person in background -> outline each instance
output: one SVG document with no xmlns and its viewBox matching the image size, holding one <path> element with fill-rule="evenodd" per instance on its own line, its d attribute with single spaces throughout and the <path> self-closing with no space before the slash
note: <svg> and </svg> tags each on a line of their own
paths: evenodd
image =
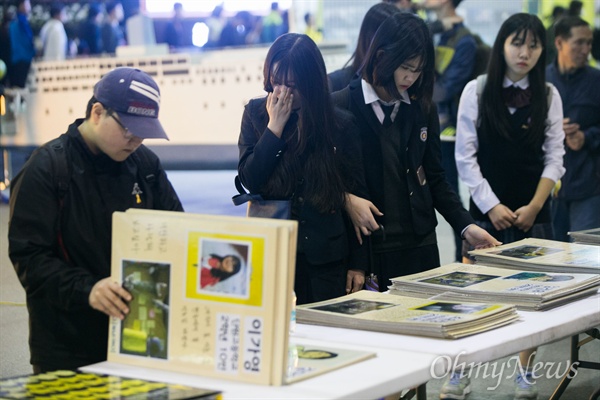
<svg viewBox="0 0 600 400">
<path fill-rule="evenodd" d="M 553 63 L 547 66 L 547 80 L 555 85 L 562 99 L 564 107 L 564 116 L 563 127 L 566 135 L 564 163 L 566 171 L 552 202 L 553 223 L 556 240 L 569 241 L 568 232 L 600 227 L 600 78 L 600 71 L 587 65 L 593 41 L 593 35 L 588 23 L 579 17 L 564 17 L 555 24 L 555 42 L 558 54 Z"/>
<path fill-rule="evenodd" d="M 226 24 L 221 32 L 218 44 L 219 47 L 236 46 L 242 46 L 246 45 L 248 36 L 252 34 L 252 27 L 248 21 L 251 17 L 247 11 L 240 11 L 232 17 L 228 19 Z"/>
<path fill-rule="evenodd" d="M 284 21 L 280 11 L 278 2 L 272 2 L 271 5 L 271 9 L 269 13 L 262 19 L 262 25 L 260 38 L 262 43 L 272 43 L 278 37 L 285 32 Z"/>
<path fill-rule="evenodd" d="M 205 47 L 217 47 L 218 45 L 221 34 L 222 31 L 227 22 L 223 12 L 223 5 L 217 5 L 213 10 L 210 16 L 206 19 L 205 23 L 209 30 L 208 41 Z"/>
<path fill-rule="evenodd" d="M 103 46 L 103 52 L 112 54 L 116 52 L 116 48 L 126 44 L 124 33 L 120 24 L 124 17 L 123 5 L 118 1 L 112 1 L 106 5 L 106 17 L 101 29 L 101 34 Z"/>
<path fill-rule="evenodd" d="M 184 38 L 183 11 L 183 7 L 182 3 L 176 2 L 173 6 L 173 16 L 171 20 L 168 24 L 166 28 L 165 34 L 166 42 L 170 48 L 179 48 L 184 46 Z"/>
<path fill-rule="evenodd" d="M 457 113 L 460 96 L 465 85 L 471 78 L 475 65 L 477 44 L 475 39 L 462 22 L 452 24 L 452 28 L 436 35 L 436 76 L 433 97 L 438 109 L 441 133 L 442 164 L 445 172 L 446 178 L 455 192 L 460 196 L 457 171 L 454 157 Z M 462 0 L 426 0 L 423 4 L 425 9 L 435 12 L 438 21 L 457 17 L 456 10 Z M 460 235 L 455 232 L 455 253 L 454 257 L 456 261 L 461 261 L 462 241 Z M 432 29 L 433 33 L 440 29 Z"/>
<path fill-rule="evenodd" d="M 148 16 L 141 13 L 139 7 L 132 8 L 132 14 L 126 21 L 125 26 L 126 28 L 127 44 L 131 46 L 152 46 L 156 45 L 156 38 L 154 26 L 154 21 Z"/>
<path fill-rule="evenodd" d="M 360 134 L 363 165 L 370 201 L 350 196 L 347 208 L 358 232 L 367 235 L 378 230 L 380 224 L 384 227 L 385 235 L 371 235 L 372 261 L 371 268 L 379 277 L 379 291 L 386 291 L 391 278 L 420 272 L 441 266 L 435 229 L 437 224 L 436 209 L 447 220 L 455 231 L 472 245 L 479 248 L 501 244 L 484 230 L 478 227 L 446 180 L 441 163 L 439 124 L 435 105 L 432 101 L 434 78 L 434 51 L 429 29 L 422 19 L 411 13 L 396 12 L 387 18 L 374 35 L 359 78 L 355 79 L 344 89 L 332 94 L 335 104 L 350 111 L 356 119 Z"/>
<path fill-rule="evenodd" d="M 43 60 L 62 60 L 66 59 L 68 48 L 68 40 L 64 25 L 64 21 L 66 18 L 64 4 L 60 3 L 53 3 L 50 8 L 50 19 L 41 27 L 40 36 L 43 46 Z"/>
<path fill-rule="evenodd" d="M 35 51 L 33 39 L 33 33 L 29 21 L 29 14 L 31 10 L 31 5 L 29 0 L 16 0 L 17 9 L 16 18 L 10 22 L 9 28 L 10 46 L 11 54 L 10 65 L 8 69 L 9 75 L 9 83 L 13 86 L 25 88 L 27 77 L 28 76 L 32 61 L 35 56 Z"/>
<path fill-rule="evenodd" d="M 128 304 L 132 296 L 110 277 L 111 263 L 111 228 L 113 212 L 131 208 L 182 211 L 182 206 L 156 155 L 141 144 L 146 139 L 169 139 L 159 121 L 160 91 L 153 79 L 144 72 L 131 68 L 117 68 L 108 73 L 94 86 L 93 95 L 87 105 L 85 118 L 76 120 L 65 133 L 33 153 L 21 171 L 11 182 L 8 253 L 17 274 L 26 292 L 30 331 L 29 346 L 34 373 L 62 370 L 69 370 L 106 360 L 109 317 L 123 319 L 128 312 Z"/>
<path fill-rule="evenodd" d="M 4 63 L 6 70 L 4 71 L 4 75 L 0 79 L 0 88 L 9 86 L 9 73 L 11 58 L 11 44 L 9 32 L 9 27 L 11 22 L 15 17 L 14 13 L 7 11 L 3 14 L 0 29 L 0 58 Z"/>
<path fill-rule="evenodd" d="M 253 194 L 259 194 L 266 199 L 288 200 L 292 202 L 292 219 L 299 222 L 294 290 L 299 304 L 311 303 L 341 296 L 363 288 L 367 256 L 364 246 L 360 246 L 344 211 L 346 192 L 364 196 L 364 180 L 362 175 L 358 134 L 350 115 L 334 108 L 328 91 L 325 63 L 315 43 L 307 35 L 290 33 L 280 36 L 269 49 L 264 65 L 264 88 L 268 96 L 251 100 L 245 107 L 238 144 L 240 152 L 238 175 L 242 184 Z"/>
<path fill-rule="evenodd" d="M 328 74 L 329 88 L 331 92 L 339 91 L 348 85 L 352 80 L 356 78 L 359 71 L 363 64 L 372 39 L 379 27 L 387 17 L 395 13 L 399 12 L 399 9 L 388 3 L 382 2 L 376 4 L 369 8 L 362 21 L 355 50 L 350 58 L 342 68 Z"/>
<path fill-rule="evenodd" d="M 78 30 L 79 43 L 78 50 L 78 54 L 87 55 L 101 54 L 103 48 L 101 36 L 101 25 L 103 16 L 101 6 L 97 3 L 89 3 L 87 10 L 87 14 L 84 20 L 80 22 Z"/>
<path fill-rule="evenodd" d="M 323 38 L 322 30 L 316 26 L 316 23 L 313 14 L 308 12 L 304 15 L 304 19 L 306 26 L 304 33 L 312 39 L 317 44 L 321 42 Z"/>
<path fill-rule="evenodd" d="M 583 2 L 578 0 L 572 0 L 569 5 L 567 12 L 567 15 L 570 16 L 580 17 L 582 12 L 583 4 Z"/>
</svg>

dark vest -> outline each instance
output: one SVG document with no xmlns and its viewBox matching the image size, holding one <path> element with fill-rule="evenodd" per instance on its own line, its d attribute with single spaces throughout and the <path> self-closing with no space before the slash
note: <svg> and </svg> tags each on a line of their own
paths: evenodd
<svg viewBox="0 0 600 400">
<path fill-rule="evenodd" d="M 482 173 L 501 202 L 513 211 L 529 203 L 534 195 L 544 168 L 544 154 L 542 148 L 544 137 L 537 138 L 535 143 L 527 143 L 522 139 L 527 132 L 531 113 L 530 106 L 524 106 L 508 117 L 512 127 L 509 138 L 505 138 L 494 132 L 488 132 L 484 123 L 478 130 L 479 149 L 477 159 Z M 547 200 L 534 223 L 541 223 L 550 222 L 549 201 Z M 475 220 L 489 220 L 488 215 L 483 215 L 471 199 L 470 204 L 470 211 Z"/>
<path fill-rule="evenodd" d="M 409 197 L 408 183 L 404 172 L 406 169 L 405 151 L 401 149 L 402 144 L 399 125 L 401 121 L 403 108 L 401 105 L 394 122 L 388 128 L 382 125 L 378 134 L 380 142 L 383 162 L 383 179 L 385 187 L 384 193 L 385 209 L 387 225 L 385 227 L 387 233 L 392 234 L 409 235 L 413 234 L 412 217 L 410 210 L 406 209 L 406 205 L 410 204 Z"/>
</svg>

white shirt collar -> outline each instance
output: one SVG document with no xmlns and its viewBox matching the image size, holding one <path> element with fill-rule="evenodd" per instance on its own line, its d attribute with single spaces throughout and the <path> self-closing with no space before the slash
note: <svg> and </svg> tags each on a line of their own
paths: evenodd
<svg viewBox="0 0 600 400">
<path fill-rule="evenodd" d="M 514 82 L 507 77 L 505 75 L 503 83 L 503 88 L 509 87 L 510 86 L 514 86 L 518 87 L 522 89 L 526 89 L 529 85 L 529 79 L 527 74 L 526 76 L 517 82 Z"/>
<path fill-rule="evenodd" d="M 367 82 L 363 79 L 361 79 L 361 83 L 363 94 L 365 100 L 365 104 L 370 104 L 379 101 L 387 105 L 395 104 L 399 102 L 398 99 L 388 103 L 384 101 L 379 98 L 375 90 L 372 85 Z M 401 97 L 400 101 L 410 104 L 410 99 L 407 91 L 400 93 Z"/>
</svg>

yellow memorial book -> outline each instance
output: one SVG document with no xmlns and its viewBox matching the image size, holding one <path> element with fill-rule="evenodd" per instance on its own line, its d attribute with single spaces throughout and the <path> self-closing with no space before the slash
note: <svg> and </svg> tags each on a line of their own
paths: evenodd
<svg viewBox="0 0 600 400">
<path fill-rule="evenodd" d="M 494 265 L 506 268 L 535 270 L 536 271 L 582 273 L 600 274 L 600 246 L 585 244 L 572 243 L 542 239 L 528 238 L 522 240 L 492 248 L 470 251 L 469 254 L 473 255 L 479 263 L 487 265 Z"/>
<path fill-rule="evenodd" d="M 420 298 L 393 295 L 364 290 L 348 295 L 325 301 L 297 306 L 297 320 L 303 323 L 382 332 L 454 339 L 493 329 L 514 322 L 518 317 L 514 306 L 502 304 L 489 304 L 427 300 Z"/>
<path fill-rule="evenodd" d="M 427 297 L 438 296 L 437 299 L 441 299 L 457 301 L 502 302 L 516 305 L 519 309 L 530 310 L 543 310 L 561 305 L 579 298 L 596 293 L 600 284 L 600 274 L 553 273 L 525 270 L 517 270 L 474 264 L 451 263 L 443 266 L 419 273 L 393 278 L 390 293 L 404 296 Z"/>
<path fill-rule="evenodd" d="M 284 383 L 287 370 L 288 342 L 295 264 L 297 221 L 205 215 L 151 210 L 129 210 L 113 213 L 112 277 L 132 294 L 128 314 L 123 321 L 111 317 L 109 329 L 108 361 L 125 364 L 259 384 L 280 385 Z"/>
</svg>

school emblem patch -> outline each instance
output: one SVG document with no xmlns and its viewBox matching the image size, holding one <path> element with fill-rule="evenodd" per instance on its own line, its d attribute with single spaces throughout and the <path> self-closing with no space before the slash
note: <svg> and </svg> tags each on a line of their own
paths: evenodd
<svg viewBox="0 0 600 400">
<path fill-rule="evenodd" d="M 427 127 L 422 127 L 420 131 L 420 137 L 421 141 L 425 142 L 427 139 Z"/>
</svg>

